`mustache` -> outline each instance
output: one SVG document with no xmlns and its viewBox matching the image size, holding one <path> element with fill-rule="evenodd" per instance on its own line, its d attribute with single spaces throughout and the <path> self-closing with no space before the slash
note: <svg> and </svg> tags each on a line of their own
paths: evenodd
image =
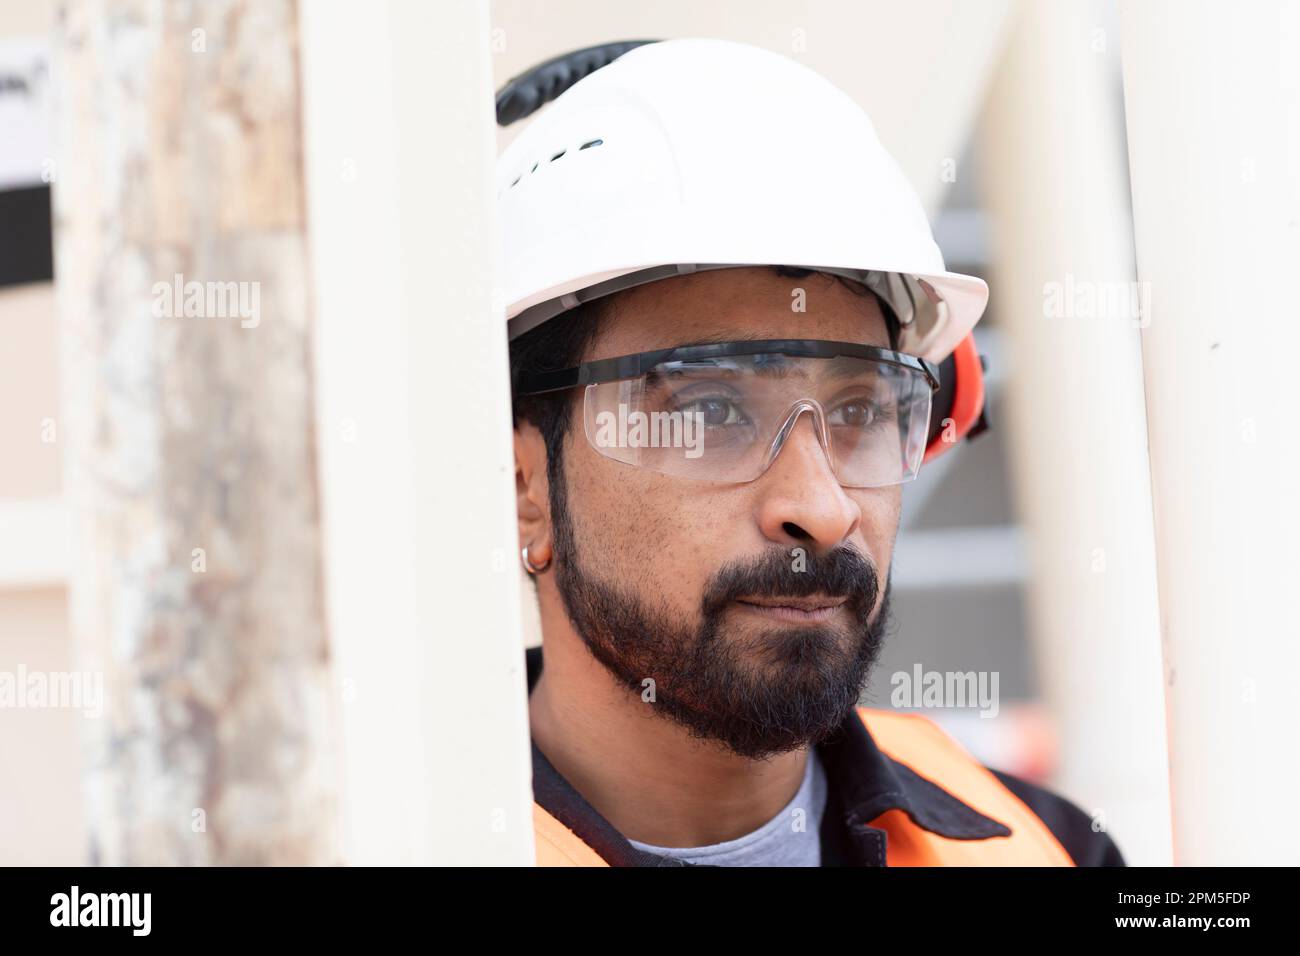
<svg viewBox="0 0 1300 956">
<path fill-rule="evenodd" d="M 731 602 L 747 596 L 772 595 L 803 597 L 817 594 L 846 598 L 860 617 L 865 617 L 875 605 L 880 588 L 879 575 L 872 561 L 854 548 L 841 547 L 821 555 L 806 553 L 797 558 L 785 549 L 774 548 L 754 558 L 731 563 L 716 572 L 706 587 L 702 603 L 706 616 L 715 615 Z"/>
</svg>

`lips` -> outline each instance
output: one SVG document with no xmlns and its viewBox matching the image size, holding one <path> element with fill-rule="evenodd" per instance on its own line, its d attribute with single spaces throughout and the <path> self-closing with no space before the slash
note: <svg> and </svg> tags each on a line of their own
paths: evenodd
<svg viewBox="0 0 1300 956">
<path fill-rule="evenodd" d="M 828 620 L 848 601 L 846 597 L 832 597 L 825 595 L 797 596 L 778 596 L 780 595 L 737 599 L 736 603 L 742 607 L 767 617 L 794 622 L 810 622 Z"/>
<path fill-rule="evenodd" d="M 747 604 L 763 608 L 790 608 L 808 612 L 840 607 L 847 602 L 847 597 L 833 597 L 825 595 L 798 596 L 777 596 L 749 597 L 737 599 L 738 603 Z"/>
</svg>

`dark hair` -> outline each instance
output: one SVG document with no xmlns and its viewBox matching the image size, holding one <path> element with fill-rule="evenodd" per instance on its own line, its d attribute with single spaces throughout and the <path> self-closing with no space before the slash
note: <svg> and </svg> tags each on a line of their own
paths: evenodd
<svg viewBox="0 0 1300 956">
<path fill-rule="evenodd" d="M 601 322 L 614 309 L 619 293 L 609 295 L 580 305 L 542 324 L 511 342 L 509 350 L 512 394 L 518 396 L 520 377 L 524 371 L 542 371 L 567 368 L 580 364 L 599 331 Z M 572 414 L 577 389 L 539 395 L 515 397 L 513 401 L 513 419 L 515 426 L 526 420 L 538 428 L 544 440 L 548 456 L 548 477 L 552 490 L 563 480 L 560 465 L 564 440 Z M 897 347 L 899 324 L 892 309 L 871 290 L 856 281 L 836 275 L 837 279 L 859 296 L 875 296 L 885 317 L 891 349 Z M 772 266 L 773 270 L 782 277 L 805 278 L 817 270 L 786 266 Z"/>
</svg>

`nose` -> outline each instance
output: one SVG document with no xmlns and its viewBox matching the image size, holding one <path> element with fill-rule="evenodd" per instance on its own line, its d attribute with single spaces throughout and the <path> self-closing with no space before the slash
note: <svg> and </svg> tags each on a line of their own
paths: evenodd
<svg viewBox="0 0 1300 956">
<path fill-rule="evenodd" d="M 766 473 L 759 478 L 761 499 L 758 508 L 758 522 L 763 536 L 787 548 L 802 547 L 824 554 L 839 546 L 858 529 L 862 516 L 858 504 L 847 495 L 832 471 L 831 464 L 818 439 L 814 414 L 810 409 L 801 411 L 782 448 Z"/>
</svg>

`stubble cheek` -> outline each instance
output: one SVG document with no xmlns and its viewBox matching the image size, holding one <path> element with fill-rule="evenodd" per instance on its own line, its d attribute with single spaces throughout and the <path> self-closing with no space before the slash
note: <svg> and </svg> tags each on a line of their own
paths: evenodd
<svg viewBox="0 0 1300 956">
<path fill-rule="evenodd" d="M 893 486 L 875 493 L 868 491 L 862 492 L 859 501 L 862 517 L 862 534 L 868 555 L 876 567 L 880 592 L 877 597 L 877 610 L 888 580 L 901 518 L 901 486 Z"/>
<path fill-rule="evenodd" d="M 649 605 L 662 607 L 684 615 L 697 615 L 703 591 L 710 577 L 726 559 L 715 561 L 707 549 L 721 539 L 726 521 L 704 509 L 703 513 L 683 502 L 680 488 L 668 487 L 655 476 L 642 476 L 614 462 L 612 468 L 577 469 L 570 475 L 572 492 L 570 506 L 584 569 L 635 594 Z"/>
</svg>

